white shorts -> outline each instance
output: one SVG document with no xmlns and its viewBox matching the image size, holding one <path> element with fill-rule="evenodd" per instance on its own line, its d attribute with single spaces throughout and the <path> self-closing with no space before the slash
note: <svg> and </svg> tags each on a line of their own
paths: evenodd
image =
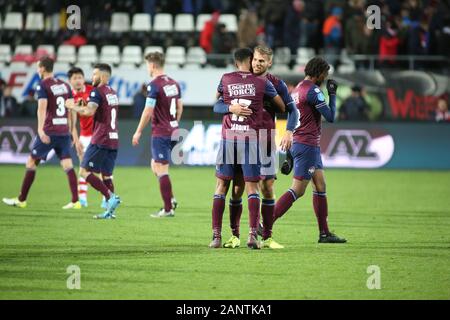
<svg viewBox="0 0 450 320">
<path fill-rule="evenodd" d="M 89 145 L 91 141 L 92 137 L 93 136 L 80 136 L 79 139 L 80 142 L 83 147 L 83 152 L 86 152 L 87 148 Z"/>
</svg>

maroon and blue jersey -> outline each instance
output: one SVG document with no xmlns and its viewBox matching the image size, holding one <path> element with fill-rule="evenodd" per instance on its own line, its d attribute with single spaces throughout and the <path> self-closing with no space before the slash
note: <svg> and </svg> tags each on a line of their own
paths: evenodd
<svg viewBox="0 0 450 320">
<path fill-rule="evenodd" d="M 178 100 L 181 99 L 181 92 L 179 84 L 171 78 L 165 75 L 162 75 L 157 77 L 148 84 L 147 89 L 147 94 L 146 107 L 154 108 L 152 120 L 152 137 L 171 137 L 172 133 L 178 128 L 177 111 Z"/>
<path fill-rule="evenodd" d="M 118 123 L 117 119 L 119 103 L 118 97 L 115 91 L 109 85 L 100 85 L 92 90 L 89 97 L 89 103 L 94 103 L 98 105 L 97 109 L 94 116 L 94 129 L 91 143 L 108 149 L 118 149 L 119 142 Z"/>
<path fill-rule="evenodd" d="M 318 110 L 324 107 L 328 107 L 324 95 L 318 86 L 311 81 L 307 80 L 302 80 L 297 86 L 291 94 L 294 101 L 300 113 L 300 125 L 294 132 L 293 136 L 294 142 L 312 146 L 320 146 L 321 130 L 321 119 L 322 113 Z"/>
<path fill-rule="evenodd" d="M 43 130 L 48 135 L 70 135 L 68 113 L 68 111 L 65 107 L 65 103 L 67 99 L 73 98 L 71 89 L 69 85 L 63 81 L 52 77 L 42 80 L 36 88 L 38 99 L 47 99 L 47 107 L 45 120 Z"/>
<path fill-rule="evenodd" d="M 262 128 L 268 130 L 268 138 L 270 138 L 270 130 L 276 128 L 276 112 L 277 108 L 273 104 L 271 99 L 265 98 L 264 101 L 264 107 L 262 121 Z M 289 93 L 286 83 L 282 80 L 275 76 L 269 73 L 268 72 L 265 76 L 267 80 L 269 80 L 273 85 L 278 94 L 282 99 L 286 107 L 290 104 L 294 103 Z"/>
<path fill-rule="evenodd" d="M 228 105 L 236 103 L 246 106 L 251 109 L 253 113 L 247 117 L 237 116 L 231 113 L 224 114 L 222 124 L 222 136 L 225 140 L 227 132 L 231 132 L 234 136 L 239 137 L 239 135 L 249 133 L 253 130 L 256 132 L 262 128 L 263 119 L 264 101 L 264 97 L 273 98 L 278 95 L 273 85 L 269 80 L 258 77 L 249 72 L 236 71 L 223 75 L 217 90 L 223 97 L 224 103 Z"/>
</svg>

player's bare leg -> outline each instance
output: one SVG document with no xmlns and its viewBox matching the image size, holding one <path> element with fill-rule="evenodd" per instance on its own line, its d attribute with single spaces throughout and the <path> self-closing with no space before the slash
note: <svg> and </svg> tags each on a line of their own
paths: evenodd
<svg viewBox="0 0 450 320">
<path fill-rule="evenodd" d="M 27 204 L 26 205 L 26 201 L 30 188 L 34 181 L 36 173 L 37 166 L 39 165 L 40 161 L 29 156 L 25 165 L 26 169 L 25 175 L 23 179 L 20 195 L 16 198 L 3 198 L 3 202 L 8 205 L 17 207 L 21 208 L 25 208 Z"/>
<path fill-rule="evenodd" d="M 164 205 L 165 206 L 158 211 L 150 216 L 157 218 L 164 217 L 174 217 L 175 213 L 174 210 L 177 206 L 177 202 L 173 195 L 171 181 L 169 175 L 169 164 L 162 163 L 151 160 L 151 167 L 153 172 L 158 179 L 160 187 L 160 191 L 161 195 Z"/>
<path fill-rule="evenodd" d="M 259 183 L 260 182 L 253 182 L 247 181 L 245 184 L 248 197 L 249 221 L 249 235 L 248 239 L 247 246 L 252 249 L 260 249 L 260 244 L 257 237 L 257 233 L 259 221 L 260 209 Z"/>
<path fill-rule="evenodd" d="M 72 160 L 69 158 L 65 159 L 62 159 L 60 162 L 61 166 L 65 172 L 66 172 L 72 197 L 71 202 L 64 206 L 63 205 L 63 209 L 81 209 L 81 205 L 79 201 L 78 194 L 78 190 L 77 177 L 74 169 Z"/>
<path fill-rule="evenodd" d="M 232 191 L 229 206 L 230 226 L 232 234 L 231 238 L 222 245 L 226 248 L 236 248 L 240 246 L 240 220 L 242 212 L 242 196 L 245 190 L 245 182 L 242 174 L 235 174 L 233 180 Z"/>
<path fill-rule="evenodd" d="M 324 174 L 323 170 L 320 169 L 315 171 L 314 175 L 312 177 L 313 199 L 313 205 L 316 217 L 318 222 L 319 232 L 319 243 L 345 243 L 346 240 L 337 236 L 329 231 L 328 226 L 327 220 L 328 214 L 328 209 L 326 193 L 326 186 Z"/>
<path fill-rule="evenodd" d="M 217 178 L 215 192 L 213 200 L 212 215 L 212 223 L 213 237 L 211 242 L 209 246 L 211 248 L 217 248 L 221 247 L 221 234 L 223 215 L 225 207 L 225 199 L 229 189 L 230 184 L 230 180 L 224 180 L 220 178 Z"/>
<path fill-rule="evenodd" d="M 276 203 L 274 211 L 274 218 L 273 223 L 285 214 L 296 200 L 304 195 L 306 189 L 309 183 L 309 180 L 299 180 L 294 178 L 290 189 L 281 196 Z"/>
</svg>

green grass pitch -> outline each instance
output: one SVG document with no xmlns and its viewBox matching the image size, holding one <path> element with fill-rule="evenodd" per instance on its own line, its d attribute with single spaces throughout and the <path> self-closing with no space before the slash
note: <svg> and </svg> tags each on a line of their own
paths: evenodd
<svg viewBox="0 0 450 320">
<path fill-rule="evenodd" d="M 287 247 L 282 250 L 250 250 L 245 247 L 248 219 L 245 205 L 241 230 L 244 247 L 233 250 L 207 248 L 211 238 L 211 209 L 213 190 L 215 185 L 214 168 L 175 168 L 171 170 L 172 181 L 179 206 L 174 219 L 152 219 L 148 215 L 161 207 L 158 183 L 148 168 L 116 168 L 115 186 L 123 201 L 115 221 L 94 221 L 91 215 L 99 213 L 100 196 L 90 188 L 89 195 L 90 205 L 88 209 L 66 212 L 59 209 L 70 200 L 66 176 L 59 167 L 43 166 L 38 170 L 25 210 L 0 205 L 0 299 L 330 299 L 450 299 L 450 171 L 326 170 L 330 228 L 350 241 L 345 245 L 317 244 L 317 226 L 312 207 L 311 188 L 274 227 L 274 238 Z M 0 167 L 0 197 L 17 196 L 24 172 L 23 166 L 4 166 Z M 75 264 L 81 269 L 81 290 L 68 290 L 66 268 Z M 367 268 L 372 265 L 380 266 L 381 289 L 369 290 L 366 285 L 368 277 Z M 290 177 L 280 176 L 275 191 L 279 197 L 290 184 Z M 224 238 L 229 237 L 228 208 L 224 218 Z"/>
</svg>

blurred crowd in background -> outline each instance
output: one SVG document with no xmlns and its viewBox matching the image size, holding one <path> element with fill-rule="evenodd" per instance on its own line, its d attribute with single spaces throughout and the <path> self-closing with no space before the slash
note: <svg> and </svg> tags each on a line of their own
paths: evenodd
<svg viewBox="0 0 450 320">
<path fill-rule="evenodd" d="M 450 57 L 450 1 L 446 0 L 247 0 L 238 1 L 226 0 L 119 0 L 75 1 L 81 10 L 81 30 L 66 30 L 67 9 L 74 1 L 65 0 L 22 0 L 14 1 L 0 0 L 0 14 L 4 17 L 7 12 L 43 12 L 45 17 L 45 30 L 41 33 L 1 33 L 1 42 L 13 45 L 26 43 L 35 46 L 42 43 L 69 44 L 79 47 L 89 43 L 98 46 L 114 43 L 121 46 L 136 44 L 141 46 L 160 45 L 166 48 L 172 45 L 181 45 L 185 47 L 201 46 L 207 54 L 230 54 L 235 47 L 252 47 L 259 44 L 265 44 L 273 48 L 288 47 L 292 55 L 296 55 L 298 48 L 312 48 L 316 54 L 323 54 L 335 68 L 340 62 L 339 57 L 344 50 L 348 55 L 378 55 L 377 68 L 402 67 L 401 62 L 396 60 L 394 56 L 403 55 L 425 56 L 434 55 Z M 189 13 L 195 17 L 204 13 L 212 14 L 201 30 L 177 37 L 169 34 L 157 37 L 152 33 L 137 37 L 132 34 L 111 34 L 110 29 L 111 17 L 114 12 L 137 13 L 147 13 L 153 17 L 158 13 L 168 13 L 172 14 Z M 19 105 L 11 93 L 11 89 L 0 79 L 0 117 L 35 115 L 37 104 L 32 91 L 28 92 L 26 100 Z M 368 106 L 364 99 L 364 88 L 355 85 L 350 96 L 340 106 L 338 120 L 367 120 Z M 368 28 L 366 8 L 371 5 L 377 5 L 381 12 L 381 29 Z M 447 96 L 439 100 L 434 121 L 450 121 Z M 238 24 L 236 32 L 230 32 L 220 18 L 222 14 L 236 14 Z M 139 115 L 145 99 L 145 85 L 135 95 L 134 117 Z M 225 67 L 229 62 L 218 59 L 208 59 L 212 66 Z M 362 67 L 368 62 L 356 61 Z M 424 64 L 423 71 L 429 66 Z M 294 58 L 290 64 L 296 64 Z"/>
<path fill-rule="evenodd" d="M 85 0 L 75 1 L 81 9 L 82 28 L 78 33 L 65 29 L 66 7 L 74 2 L 66 0 L 26 0 L 12 1 L 0 0 L 3 15 L 9 11 L 29 12 L 34 11 L 45 12 L 47 36 L 53 37 L 55 45 L 66 43 L 78 46 L 88 43 L 100 45 L 110 42 L 109 25 L 113 12 L 126 12 L 130 14 L 142 12 L 152 15 L 163 12 L 172 14 L 187 13 L 197 16 L 202 13 L 216 13 L 205 25 L 202 32 L 181 39 L 183 45 L 188 46 L 201 45 L 207 53 L 229 53 L 236 47 L 249 46 L 264 43 L 273 48 L 280 47 L 289 47 L 294 55 L 298 47 L 310 47 L 319 52 L 337 55 L 344 49 L 350 54 L 379 54 L 386 66 L 395 62 L 389 57 L 399 55 L 450 55 L 450 4 L 448 0 L 267 0 L 143 0 L 139 1 L 125 0 L 110 1 L 106 0 L 91 1 Z M 143 46 L 153 44 L 169 46 L 178 40 L 171 37 L 138 39 L 124 35 L 119 39 L 115 39 L 121 46 L 137 40 Z M 381 10 L 381 30 L 371 30 L 366 23 L 366 8 L 370 5 L 377 5 Z M 229 34 L 224 24 L 219 23 L 218 18 L 221 13 L 234 14 L 238 17 L 238 33 Z M 35 38 L 29 40 L 38 41 L 42 39 Z"/>
</svg>

